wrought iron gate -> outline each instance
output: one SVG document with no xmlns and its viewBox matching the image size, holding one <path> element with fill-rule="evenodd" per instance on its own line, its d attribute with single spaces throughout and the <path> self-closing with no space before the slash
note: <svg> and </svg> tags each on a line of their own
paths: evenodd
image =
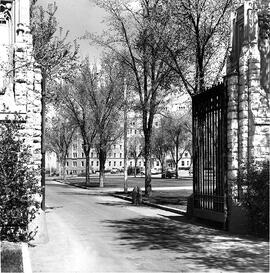
<svg viewBox="0 0 270 273">
<path fill-rule="evenodd" d="M 194 216 L 195 216 L 225 223 L 226 219 L 226 178 L 225 169 L 226 133 L 226 128 L 227 124 L 226 113 L 226 87 L 221 83 L 220 85 L 215 86 L 205 92 L 193 97 L 192 101 L 193 113 L 193 185 L 194 207 Z"/>
</svg>

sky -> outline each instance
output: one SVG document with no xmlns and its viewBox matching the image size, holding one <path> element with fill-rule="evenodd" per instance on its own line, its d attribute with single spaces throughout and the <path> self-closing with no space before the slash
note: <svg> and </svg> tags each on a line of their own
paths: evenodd
<svg viewBox="0 0 270 273">
<path fill-rule="evenodd" d="M 42 5 L 46 7 L 50 3 L 55 2 L 58 8 L 56 13 L 56 17 L 59 24 L 65 30 L 69 30 L 68 40 L 72 41 L 77 38 L 83 35 L 86 31 L 96 33 L 101 33 L 104 28 L 104 24 L 102 22 L 104 18 L 105 12 L 94 4 L 93 0 L 38 0 L 38 4 Z M 91 45 L 89 45 L 89 41 L 85 40 L 77 40 L 80 45 L 80 54 L 82 57 L 89 56 L 90 61 L 97 61 L 102 51 L 101 48 Z"/>
</svg>

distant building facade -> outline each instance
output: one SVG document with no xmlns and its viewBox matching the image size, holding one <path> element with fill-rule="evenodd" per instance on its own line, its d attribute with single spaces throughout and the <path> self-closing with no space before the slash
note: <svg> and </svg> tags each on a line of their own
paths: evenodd
<svg viewBox="0 0 270 273">
<path fill-rule="evenodd" d="M 86 158 L 83 149 L 83 141 L 80 135 L 79 131 L 77 131 L 69 148 L 66 165 L 66 175 L 77 175 L 85 173 Z M 110 171 L 115 168 L 121 171 L 124 169 L 124 141 L 123 137 L 113 144 L 107 155 L 107 159 L 105 165 L 105 170 Z M 184 112 L 188 109 L 190 102 L 189 96 L 180 96 L 176 93 L 168 97 L 165 101 L 166 105 L 163 111 L 164 113 L 169 111 Z M 133 112 L 128 114 L 128 124 L 127 133 L 128 141 L 133 137 L 143 138 L 143 133 L 140 116 Z M 189 169 L 191 165 L 191 154 L 187 151 L 179 151 L 179 154 L 183 154 L 181 159 L 179 161 L 178 166 L 179 170 L 184 169 Z M 99 171 L 99 161 L 98 154 L 95 148 L 92 148 L 90 152 L 90 172 L 95 172 Z M 152 156 L 151 164 L 151 168 L 158 170 L 159 168 L 161 171 L 161 164 L 155 156 Z M 175 165 L 170 154 L 167 154 L 165 164 L 165 168 L 174 168 Z M 141 154 L 137 161 L 137 167 L 144 169 L 144 158 Z M 128 157 L 128 167 L 135 167 L 135 159 L 131 157 Z M 161 115 L 157 115 L 154 121 L 153 127 L 158 128 Z"/>
</svg>

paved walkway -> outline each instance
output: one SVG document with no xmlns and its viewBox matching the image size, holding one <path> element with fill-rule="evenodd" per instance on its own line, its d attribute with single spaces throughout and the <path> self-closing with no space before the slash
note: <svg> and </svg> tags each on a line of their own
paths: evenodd
<svg viewBox="0 0 270 273">
<path fill-rule="evenodd" d="M 33 272 L 152 272 L 268 272 L 268 242 L 252 238 L 238 237 L 225 232 L 212 229 L 189 223 L 183 216 L 158 209 L 147 207 L 139 207 L 133 206 L 128 202 L 100 193 L 89 190 L 80 189 L 54 182 L 50 182 L 47 188 L 47 204 L 48 208 L 46 212 L 48 230 L 50 241 L 46 244 L 30 248 Z"/>
</svg>

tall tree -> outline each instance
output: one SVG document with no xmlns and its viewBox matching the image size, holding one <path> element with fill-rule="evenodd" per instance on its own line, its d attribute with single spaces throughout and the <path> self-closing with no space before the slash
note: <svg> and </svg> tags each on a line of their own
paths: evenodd
<svg viewBox="0 0 270 273">
<path fill-rule="evenodd" d="M 192 155 L 191 148 L 192 143 L 191 124 L 191 115 L 190 111 L 184 114 L 174 113 L 168 114 L 164 121 L 165 122 L 164 126 L 167 133 L 168 149 L 170 152 L 174 163 L 176 167 L 176 178 L 178 178 L 178 164 L 183 156 L 184 152 L 188 151 Z"/>
<path fill-rule="evenodd" d="M 119 139 L 123 133 L 123 131 L 119 123 L 121 119 L 121 110 L 124 105 L 123 74 L 122 68 L 120 64 L 109 56 L 103 58 L 101 64 L 101 68 L 97 76 L 99 81 L 96 88 L 89 88 L 91 76 L 91 72 L 89 65 L 85 66 L 84 78 L 83 76 L 85 86 L 89 92 L 89 100 L 93 115 L 93 120 L 97 133 L 95 144 L 99 159 L 100 176 L 99 177 L 100 187 L 104 187 L 105 171 L 105 165 L 107 154 L 110 149 L 111 145 Z"/>
<path fill-rule="evenodd" d="M 134 135 L 130 137 L 128 141 L 128 154 L 129 158 L 135 159 L 134 160 L 135 170 L 134 175 L 136 178 L 137 170 L 137 163 L 139 159 L 143 154 L 144 145 L 143 144 L 143 140 L 142 136 L 136 135 Z"/>
<path fill-rule="evenodd" d="M 165 61 L 169 55 L 164 37 L 169 37 L 167 33 L 167 24 L 169 21 L 169 15 L 163 16 L 159 7 L 159 0 L 151 1 L 143 0 L 135 3 L 131 1 L 130 3 L 109 0 L 96 3 L 107 11 L 109 16 L 108 21 L 110 25 L 109 31 L 100 37 L 89 34 L 87 37 L 115 53 L 125 66 L 133 80 L 133 89 L 136 93 L 137 105 L 136 109 L 141 113 L 145 143 L 144 154 L 146 167 L 145 182 L 145 194 L 149 195 L 151 191 L 151 141 L 153 122 L 158 106 L 169 91 L 171 80 L 174 75 L 173 70 Z M 159 19 L 162 15 L 162 20 Z"/>
<path fill-rule="evenodd" d="M 166 156 L 170 150 L 171 147 L 170 146 L 171 144 L 168 138 L 168 131 L 167 133 L 168 126 L 167 121 L 164 117 L 160 120 L 159 127 L 154 129 L 153 138 L 153 147 L 152 152 L 160 162 L 162 171 L 162 175 L 164 173 L 165 169 L 165 162 Z"/>
<path fill-rule="evenodd" d="M 235 0 L 223 0 L 219 1 L 207 0 L 173 0 L 165 3 L 167 8 L 165 12 L 169 14 L 171 19 L 169 24 L 171 39 L 170 43 L 166 43 L 167 50 L 169 51 L 170 55 L 166 62 L 179 76 L 185 88 L 191 96 L 204 91 L 206 87 L 211 85 L 221 79 L 221 73 L 224 67 L 228 51 L 230 32 L 230 8 Z"/>
<path fill-rule="evenodd" d="M 68 151 L 72 142 L 73 136 L 76 130 L 76 126 L 68 119 L 67 115 L 65 115 L 59 111 L 57 111 L 56 116 L 51 119 L 46 129 L 46 150 L 49 151 L 54 152 L 57 156 L 58 161 L 62 167 L 60 174 L 65 182 L 66 179 L 66 166 Z"/>
<path fill-rule="evenodd" d="M 91 74 L 88 74 L 88 81 L 89 85 L 85 87 L 84 79 L 85 71 L 82 67 L 82 70 L 78 73 L 82 73 L 74 80 L 73 84 L 69 83 L 59 86 L 58 93 L 58 97 L 60 102 L 67 113 L 69 118 L 72 123 L 76 125 L 80 132 L 83 142 L 83 150 L 85 155 L 86 161 L 85 168 L 86 178 L 85 182 L 87 186 L 90 182 L 90 151 L 94 144 L 94 140 L 97 134 L 97 130 L 94 122 L 93 113 L 90 103 L 89 98 L 89 94 L 94 87 L 95 89 L 97 84 L 95 72 L 91 72 Z"/>
<path fill-rule="evenodd" d="M 43 192 L 42 209 L 45 209 L 45 135 L 45 120 L 46 104 L 45 100 L 48 95 L 46 88 L 47 86 L 47 81 L 52 79 L 56 76 L 69 78 L 71 72 L 75 69 L 72 69 L 76 64 L 78 49 L 76 42 L 74 46 L 66 41 L 68 33 L 67 31 L 63 36 L 62 29 L 60 29 L 60 36 L 57 36 L 58 25 L 55 17 L 55 13 L 57 9 L 56 5 L 49 4 L 46 12 L 42 6 L 36 5 L 36 1 L 32 1 L 31 6 L 31 31 L 33 38 L 33 48 L 34 58 L 41 68 L 42 82 L 41 80 L 42 106 L 42 117 L 41 132 L 42 130 L 41 149 L 42 158 L 41 167 L 41 183 Z"/>
</svg>

